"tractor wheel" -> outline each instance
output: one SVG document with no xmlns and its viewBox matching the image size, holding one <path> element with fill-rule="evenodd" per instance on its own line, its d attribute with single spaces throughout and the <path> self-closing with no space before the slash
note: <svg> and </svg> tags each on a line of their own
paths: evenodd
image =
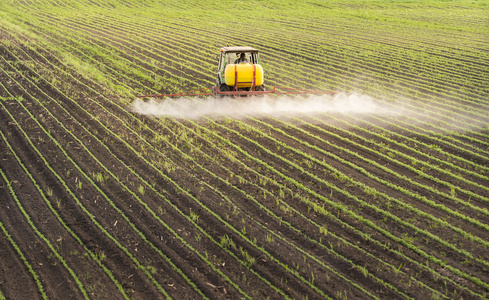
<svg viewBox="0 0 489 300">
<path fill-rule="evenodd" d="M 261 86 L 256 86 L 255 89 L 255 91 L 265 91 L 265 85 L 259 85 Z"/>
<path fill-rule="evenodd" d="M 219 89 L 220 92 L 226 92 L 231 91 L 231 87 L 223 83 L 224 84 L 220 84 Z M 226 95 L 219 94 L 216 96 L 220 97 L 224 97 Z"/>
<path fill-rule="evenodd" d="M 223 84 L 220 85 L 220 91 L 230 91 L 231 89 L 231 87 L 223 83 Z"/>
</svg>

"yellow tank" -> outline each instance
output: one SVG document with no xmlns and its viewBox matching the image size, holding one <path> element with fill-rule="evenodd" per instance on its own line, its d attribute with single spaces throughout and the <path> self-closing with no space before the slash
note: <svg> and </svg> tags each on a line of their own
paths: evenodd
<svg viewBox="0 0 489 300">
<path fill-rule="evenodd" d="M 263 69 L 261 65 L 248 63 L 241 64 L 231 64 L 227 65 L 224 74 L 225 84 L 229 86 L 235 86 L 235 69 L 238 74 L 238 88 L 247 88 L 252 86 L 253 74 L 255 68 L 255 86 L 261 86 L 264 82 Z"/>
</svg>

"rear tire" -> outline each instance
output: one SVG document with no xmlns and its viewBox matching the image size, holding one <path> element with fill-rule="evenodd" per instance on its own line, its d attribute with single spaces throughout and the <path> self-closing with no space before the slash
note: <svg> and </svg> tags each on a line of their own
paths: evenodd
<svg viewBox="0 0 489 300">
<path fill-rule="evenodd" d="M 231 91 L 231 87 L 225 84 L 221 84 L 219 88 L 220 91 L 224 92 Z"/>
<path fill-rule="evenodd" d="M 259 85 L 261 86 L 256 86 L 255 89 L 255 91 L 265 91 L 265 85 Z"/>
<path fill-rule="evenodd" d="M 231 91 L 231 87 L 223 83 L 224 84 L 220 84 L 219 89 L 220 92 L 226 92 Z M 217 94 L 217 97 L 225 97 L 225 95 L 219 94 Z"/>
</svg>

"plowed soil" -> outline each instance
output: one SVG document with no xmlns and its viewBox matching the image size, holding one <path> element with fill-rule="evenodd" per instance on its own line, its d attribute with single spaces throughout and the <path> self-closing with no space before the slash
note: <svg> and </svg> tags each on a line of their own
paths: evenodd
<svg viewBox="0 0 489 300">
<path fill-rule="evenodd" d="M 21 31 L 14 35 L 2 22 L 0 50 L 0 224 L 0 299 L 76 299 L 91 298 L 114 299 L 195 299 L 286 298 L 389 299 L 412 298 L 479 299 L 489 292 L 489 222 L 488 139 L 487 95 L 473 96 L 479 89 L 466 85 L 466 94 L 481 100 L 456 106 L 449 100 L 439 100 L 440 114 L 434 114 L 429 103 L 421 100 L 412 108 L 413 99 L 397 102 L 406 108 L 405 114 L 327 112 L 276 117 L 269 115 L 252 116 L 236 119 L 221 115 L 191 119 L 144 116 L 127 110 L 132 99 L 121 99 L 116 85 L 105 85 L 82 72 L 51 49 L 31 45 L 32 39 Z M 138 64 L 141 69 L 154 70 L 151 60 L 171 59 L 172 55 L 161 56 L 142 43 L 121 44 L 118 36 L 132 31 L 118 28 L 123 22 L 103 30 L 78 19 L 65 24 L 66 30 L 83 31 L 99 45 L 114 47 L 114 54 L 122 60 L 146 59 L 148 64 Z M 196 68 L 189 70 L 162 64 L 153 76 L 175 76 L 203 86 L 210 80 Z M 151 87 L 150 78 L 141 79 L 104 67 L 105 76 L 120 86 Z M 21 24 L 67 49 L 76 45 L 66 36 L 49 36 L 42 25 L 25 22 Z M 32 14 L 53 24 L 58 20 L 38 12 Z M 375 100 L 378 107 L 389 108 L 393 101 Z M 106 57 L 90 56 L 104 66 L 110 65 Z M 388 72 L 388 68 L 371 66 L 377 73 Z M 447 89 L 460 88 L 454 83 L 447 83 Z M 478 64 L 487 73 L 487 65 Z"/>
</svg>

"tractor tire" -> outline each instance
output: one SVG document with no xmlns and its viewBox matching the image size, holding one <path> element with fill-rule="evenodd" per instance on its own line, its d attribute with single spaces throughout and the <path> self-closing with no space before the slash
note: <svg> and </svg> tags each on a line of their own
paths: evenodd
<svg viewBox="0 0 489 300">
<path fill-rule="evenodd" d="M 259 85 L 261 86 L 256 86 L 255 89 L 255 91 L 265 91 L 265 85 Z"/>
<path fill-rule="evenodd" d="M 232 90 L 231 87 L 223 83 L 221 85 L 220 83 L 219 90 L 221 92 L 227 92 Z M 219 94 L 215 95 L 218 97 L 225 97 L 225 95 Z"/>
<path fill-rule="evenodd" d="M 221 83 L 219 90 L 224 92 L 231 91 L 231 87 L 223 83 L 222 85 Z"/>
</svg>

